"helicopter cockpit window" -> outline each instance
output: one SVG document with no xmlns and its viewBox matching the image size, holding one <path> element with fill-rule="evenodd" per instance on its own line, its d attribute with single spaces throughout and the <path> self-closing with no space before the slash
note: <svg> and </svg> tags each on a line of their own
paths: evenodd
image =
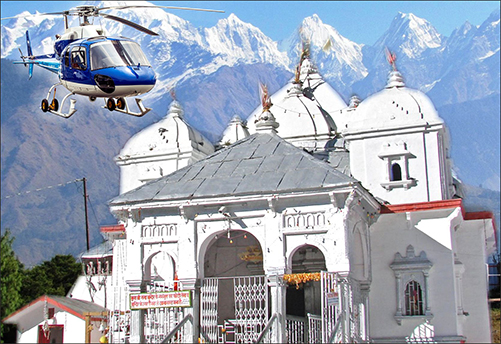
<svg viewBox="0 0 501 344">
<path fill-rule="evenodd" d="M 69 51 L 71 49 L 67 48 L 64 52 L 64 62 L 65 66 L 69 67 L 70 56 Z"/>
<path fill-rule="evenodd" d="M 137 43 L 129 41 L 122 41 L 120 42 L 126 54 L 129 61 L 130 65 L 136 65 L 149 66 L 149 63 L 147 59 L 142 51 L 140 47 Z"/>
<path fill-rule="evenodd" d="M 75 69 L 79 69 L 84 70 L 87 68 L 86 63 L 86 51 L 84 47 L 75 47 L 71 52 L 71 67 Z"/>
<path fill-rule="evenodd" d="M 134 42 L 113 40 L 115 41 L 104 41 L 95 43 L 91 45 L 90 55 L 91 57 L 91 69 L 94 70 L 113 67 L 126 66 L 135 66 L 139 65 L 144 66 L 149 66 L 149 63 L 140 48 L 138 44 Z"/>
</svg>

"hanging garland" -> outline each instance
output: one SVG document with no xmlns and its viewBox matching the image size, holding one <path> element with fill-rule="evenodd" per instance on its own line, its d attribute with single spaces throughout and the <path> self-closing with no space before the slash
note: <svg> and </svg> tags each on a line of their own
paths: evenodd
<svg viewBox="0 0 501 344">
<path fill-rule="evenodd" d="M 320 281 L 321 277 L 321 273 L 298 273 L 294 274 L 284 274 L 283 277 L 284 281 L 291 285 L 295 284 L 296 285 L 296 289 L 299 289 L 301 284 L 311 281 Z"/>
</svg>

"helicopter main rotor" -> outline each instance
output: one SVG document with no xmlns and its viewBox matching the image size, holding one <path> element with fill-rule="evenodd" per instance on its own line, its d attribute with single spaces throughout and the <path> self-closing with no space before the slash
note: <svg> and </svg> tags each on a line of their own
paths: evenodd
<svg viewBox="0 0 501 344">
<path fill-rule="evenodd" d="M 188 10 L 224 13 L 224 11 L 218 10 L 195 8 L 168 6 L 149 6 L 145 5 L 115 6 L 103 7 L 99 8 L 92 5 L 82 5 L 69 10 L 58 12 L 44 13 L 30 14 L 23 16 L 18 16 L 1 18 L 1 20 L 7 19 L 28 17 L 32 16 L 53 15 L 63 15 L 65 19 L 65 26 L 67 29 L 67 16 L 77 16 L 84 19 L 80 26 L 90 25 L 88 17 L 96 17 L 100 16 L 104 18 L 116 21 L 134 28 L 146 34 L 157 36 L 158 34 L 140 25 L 123 18 L 100 12 L 104 10 L 138 8 L 162 8 L 169 9 Z"/>
</svg>

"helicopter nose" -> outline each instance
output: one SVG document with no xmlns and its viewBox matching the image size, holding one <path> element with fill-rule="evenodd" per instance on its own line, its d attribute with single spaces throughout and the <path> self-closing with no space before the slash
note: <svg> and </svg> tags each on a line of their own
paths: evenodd
<svg viewBox="0 0 501 344">
<path fill-rule="evenodd" d="M 154 86 L 156 82 L 156 76 L 154 71 L 151 67 L 141 66 L 130 67 L 118 67 L 108 71 L 110 75 L 96 75 L 95 78 L 96 83 L 101 90 L 115 97 L 124 96 L 130 96 L 144 94 L 150 91 Z"/>
</svg>

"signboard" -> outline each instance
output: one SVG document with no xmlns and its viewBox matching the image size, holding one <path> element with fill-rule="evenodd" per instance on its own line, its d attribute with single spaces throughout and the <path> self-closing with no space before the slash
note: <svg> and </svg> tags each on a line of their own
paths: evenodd
<svg viewBox="0 0 501 344">
<path fill-rule="evenodd" d="M 338 292 L 329 292 L 326 294 L 327 298 L 327 305 L 330 306 L 335 306 L 339 305 L 339 296 Z"/>
<path fill-rule="evenodd" d="M 191 291 L 171 291 L 169 292 L 147 293 L 142 293 L 130 294 L 130 309 L 134 310 L 156 308 L 187 307 L 191 307 Z"/>
</svg>

